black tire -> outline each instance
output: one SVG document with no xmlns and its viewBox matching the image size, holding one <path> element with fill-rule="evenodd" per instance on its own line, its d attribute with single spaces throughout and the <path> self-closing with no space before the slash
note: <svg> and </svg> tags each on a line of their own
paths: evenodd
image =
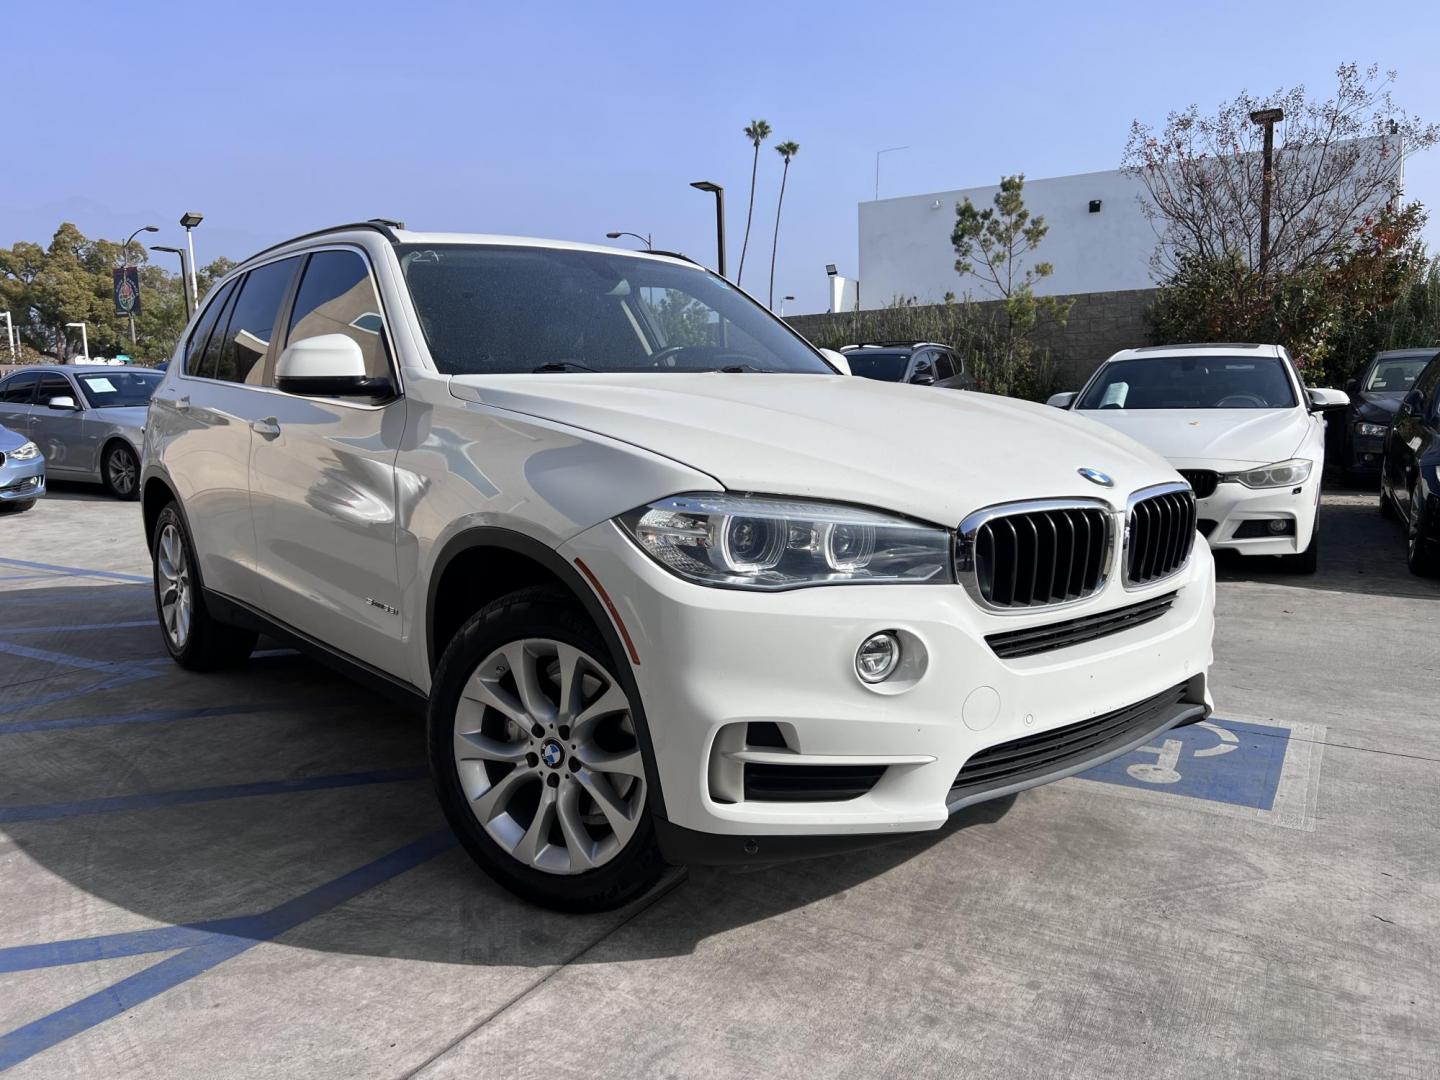
<svg viewBox="0 0 1440 1080">
<path fill-rule="evenodd" d="M 1407 542 L 1407 566 L 1412 574 L 1422 577 L 1432 577 L 1440 575 L 1440 557 L 1435 550 L 1440 544 L 1440 538 L 1425 535 L 1426 508 L 1420 482 L 1418 478 L 1410 494 L 1410 511 L 1406 522 Z"/>
<path fill-rule="evenodd" d="M 1378 510 L 1382 519 L 1390 521 L 1398 520 L 1399 516 L 1392 501 L 1387 494 L 1383 482 L 1382 482 L 1378 498 Z"/>
<path fill-rule="evenodd" d="M 256 632 L 220 622 L 211 616 L 206 607 L 192 541 L 176 506 L 172 503 L 164 507 L 158 516 L 151 541 L 153 578 L 157 617 L 162 637 L 171 656 L 180 666 L 193 671 L 211 671 L 235 666 L 244 662 L 254 649 L 258 636 Z M 167 614 L 166 599 L 171 593 L 168 589 L 162 594 L 161 578 L 172 579 L 173 575 L 164 571 L 163 564 L 171 547 L 169 535 L 174 536 L 181 547 L 186 570 L 185 597 L 189 604 L 189 618 L 183 634 L 176 633 Z"/>
<path fill-rule="evenodd" d="M 644 807 L 629 839 L 608 861 L 593 869 L 569 873 L 550 873 L 522 862 L 494 840 L 476 816 L 461 781 L 454 751 L 456 716 L 462 692 L 478 667 L 498 649 L 523 639 L 547 639 L 577 648 L 599 662 L 615 687 L 623 687 L 615 675 L 615 662 L 588 617 L 562 589 L 532 586 L 492 602 L 467 621 L 445 648 L 432 685 L 427 718 L 429 758 L 439 801 L 454 832 L 475 861 L 499 884 L 533 904 L 566 912 L 587 913 L 615 909 L 639 897 L 653 887 L 665 869 L 649 808 Z"/>
<path fill-rule="evenodd" d="M 138 458 L 133 449 L 125 442 L 115 441 L 106 446 L 103 452 L 101 467 L 102 481 L 110 496 L 123 501 L 131 501 L 138 498 L 140 489 L 139 479 L 140 467 Z"/>
<path fill-rule="evenodd" d="M 1320 530 L 1320 519 L 1317 513 L 1312 530 L 1312 536 L 1309 544 L 1304 551 L 1295 555 L 1281 556 L 1282 567 L 1286 572 L 1301 575 L 1313 574 L 1317 571 Z"/>
<path fill-rule="evenodd" d="M 33 509 L 37 502 L 36 498 L 22 501 L 0 502 L 0 513 L 22 513 Z"/>
</svg>

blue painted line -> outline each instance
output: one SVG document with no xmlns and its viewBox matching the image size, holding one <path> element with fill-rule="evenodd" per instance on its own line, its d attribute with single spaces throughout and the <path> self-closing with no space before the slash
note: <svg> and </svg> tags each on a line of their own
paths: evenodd
<svg viewBox="0 0 1440 1080">
<path fill-rule="evenodd" d="M 0 1072 L 127 1011 L 257 945 L 271 939 L 453 848 L 456 840 L 448 830 L 440 830 L 258 916 L 194 926 L 172 928 L 183 933 L 169 939 L 163 930 L 143 940 L 162 949 L 181 947 L 166 942 L 189 940 L 183 932 L 229 924 L 224 932 L 210 931 L 205 934 L 206 940 L 53 1013 L 0 1036 Z M 83 949 L 87 941 L 59 943 L 57 956 Z M 109 947 L 121 947 L 115 938 L 130 938 L 136 935 L 111 935 Z M 87 939 L 92 947 L 105 948 L 95 944 L 98 939 Z M 143 946 L 138 951 L 158 951 Z"/>
<path fill-rule="evenodd" d="M 138 665 L 142 661 L 123 661 L 99 660 L 0 641 L 0 653 L 6 653 L 20 657 L 80 669 L 123 671 Z"/>
<path fill-rule="evenodd" d="M 53 579 L 58 577 L 69 576 L 50 573 L 41 573 L 37 574 L 11 575 L 0 575 L 0 581 L 25 581 L 30 580 Z"/>
<path fill-rule="evenodd" d="M 429 774 L 426 768 L 411 767 L 190 789 L 64 802 L 0 807 L 0 824 L 61 819 L 79 816 L 132 811 L 250 797 L 342 788 L 420 779 Z"/>
<path fill-rule="evenodd" d="M 6 626 L 0 629 L 0 635 L 7 637 L 23 634 L 50 633 L 63 633 L 158 626 L 157 619 L 151 618 L 135 620 L 104 623 L 91 623 L 35 626 Z"/>
<path fill-rule="evenodd" d="M 83 716 L 8 722 L 0 722 L 0 735 L 94 727 L 101 727 L 211 718 L 247 714 L 262 714 L 296 708 L 294 704 L 276 703 L 204 707 L 192 709 L 167 709 L 106 716 Z M 307 703 L 306 710 L 318 707 Z"/>
<path fill-rule="evenodd" d="M 127 582 L 152 584 L 152 577 L 109 571 L 58 565 L 0 557 L 0 564 L 28 569 L 40 570 L 67 575 L 94 577 Z"/>
<path fill-rule="evenodd" d="M 175 950 L 207 942 L 213 933 L 208 924 L 179 925 L 33 945 L 17 946 L 0 949 L 0 974 L 4 974 Z"/>
<path fill-rule="evenodd" d="M 138 667 L 98 682 L 60 691 L 54 691 L 22 699 L 9 701 L 0 706 L 0 715 L 5 715 L 44 705 L 61 703 L 91 694 L 119 687 L 147 679 L 159 677 L 163 672 L 146 669 Z"/>
</svg>

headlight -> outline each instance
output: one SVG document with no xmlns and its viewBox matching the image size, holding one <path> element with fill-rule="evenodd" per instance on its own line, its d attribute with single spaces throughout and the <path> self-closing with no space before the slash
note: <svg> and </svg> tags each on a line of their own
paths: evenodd
<svg viewBox="0 0 1440 1080">
<path fill-rule="evenodd" d="M 1305 482 L 1309 477 L 1313 463 L 1303 459 L 1292 459 L 1241 472 L 1222 474 L 1221 480 L 1237 482 L 1252 488 L 1268 488 L 1294 486 Z"/>
<path fill-rule="evenodd" d="M 866 509 L 778 497 L 698 493 L 667 498 L 618 517 L 617 521 L 649 556 L 679 576 L 706 585 L 746 589 L 777 590 L 813 585 L 853 583 L 931 583 L 951 580 L 951 534 L 946 530 Z"/>
<path fill-rule="evenodd" d="M 1360 422 L 1355 424 L 1354 429 L 1356 435 L 1362 437 L 1383 438 L 1387 430 L 1387 425 L 1365 422 Z"/>
<path fill-rule="evenodd" d="M 30 461 L 40 457 L 40 451 L 35 443 L 28 441 L 13 451 L 9 451 L 6 456 L 13 461 Z"/>
</svg>

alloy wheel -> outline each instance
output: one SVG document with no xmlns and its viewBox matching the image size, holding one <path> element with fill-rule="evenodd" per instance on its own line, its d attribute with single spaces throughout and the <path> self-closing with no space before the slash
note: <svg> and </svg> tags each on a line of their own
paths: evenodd
<svg viewBox="0 0 1440 1080">
<path fill-rule="evenodd" d="M 457 705 L 453 733 L 453 752 L 460 782 L 473 814 L 492 840 L 519 863 L 549 873 L 573 876 L 605 865 L 624 849 L 642 820 L 646 791 L 643 762 L 627 695 L 604 666 L 586 652 L 564 642 L 541 638 L 513 641 L 495 650 L 471 673 Z"/>
<path fill-rule="evenodd" d="M 109 482 L 115 493 L 126 498 L 135 490 L 137 466 L 134 456 L 127 448 L 117 446 L 106 455 L 106 468 Z"/>
<path fill-rule="evenodd" d="M 183 538 L 174 524 L 167 523 L 163 527 L 157 544 L 156 567 L 156 578 L 163 624 L 171 643 L 176 650 L 183 649 L 189 637 L 192 617 L 191 577 Z"/>
<path fill-rule="evenodd" d="M 1409 510 L 1407 522 L 1407 547 L 1412 563 L 1416 559 L 1422 540 L 1423 509 L 1421 488 L 1418 481 L 1411 493 L 1409 501 Z"/>
</svg>

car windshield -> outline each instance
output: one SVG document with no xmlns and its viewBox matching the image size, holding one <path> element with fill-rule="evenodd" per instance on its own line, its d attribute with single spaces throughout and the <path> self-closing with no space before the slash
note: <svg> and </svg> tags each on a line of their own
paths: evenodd
<svg viewBox="0 0 1440 1080">
<path fill-rule="evenodd" d="M 1282 360 L 1272 357 L 1258 357 L 1186 355 L 1117 361 L 1106 365 L 1081 399 L 1078 409 L 1275 409 L 1292 407 L 1296 404 L 1291 382 Z"/>
<path fill-rule="evenodd" d="M 723 279 L 700 268 L 669 260 L 543 247 L 453 244 L 396 246 L 431 355 L 442 374 L 487 374 L 550 371 L 652 372 L 722 370 L 836 374 L 798 335 Z"/>
<path fill-rule="evenodd" d="M 163 376 L 157 371 L 120 371 L 78 375 L 78 377 L 93 408 L 146 406 Z"/>
<path fill-rule="evenodd" d="M 1413 357 L 1387 358 L 1383 357 L 1378 358 L 1362 389 L 1367 392 L 1406 394 L 1411 388 L 1419 375 L 1431 358 L 1430 356 L 1415 356 Z"/>
<path fill-rule="evenodd" d="M 903 380 L 909 363 L 909 353 L 863 349 L 852 349 L 844 354 L 850 366 L 852 375 L 876 380 L 898 382 Z"/>
</svg>

